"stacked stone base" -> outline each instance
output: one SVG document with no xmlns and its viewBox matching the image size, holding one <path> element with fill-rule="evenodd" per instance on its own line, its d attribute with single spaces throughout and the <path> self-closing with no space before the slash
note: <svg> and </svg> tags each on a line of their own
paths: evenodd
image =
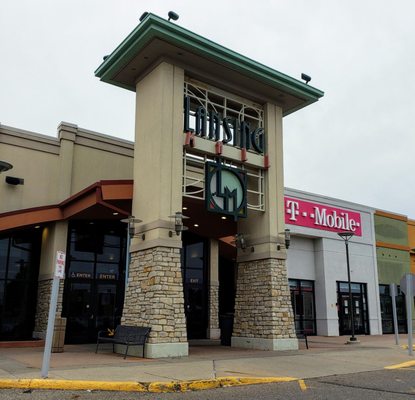
<svg viewBox="0 0 415 400">
<path fill-rule="evenodd" d="M 298 341 L 296 336 L 286 269 L 285 260 L 271 258 L 238 263 L 238 273 L 237 292 L 235 302 L 235 311 L 234 326 L 232 338 L 232 346 L 266 350 L 291 350 L 298 349 Z"/>
<path fill-rule="evenodd" d="M 45 339 L 48 321 L 49 309 L 52 287 L 52 278 L 47 280 L 43 280 L 38 282 L 37 304 L 36 307 L 35 324 L 34 331 L 32 337 L 38 339 Z M 56 314 L 57 317 L 60 317 L 62 312 L 64 282 L 63 278 L 60 282 L 58 298 Z"/>
<path fill-rule="evenodd" d="M 128 285 L 125 297 L 122 324 L 137 326 L 146 326 L 151 327 L 151 332 L 145 348 L 145 357 L 152 358 L 182 356 L 188 355 L 188 348 L 184 310 L 184 300 L 181 269 L 180 249 L 160 246 L 136 252 L 131 254 Z"/>
</svg>

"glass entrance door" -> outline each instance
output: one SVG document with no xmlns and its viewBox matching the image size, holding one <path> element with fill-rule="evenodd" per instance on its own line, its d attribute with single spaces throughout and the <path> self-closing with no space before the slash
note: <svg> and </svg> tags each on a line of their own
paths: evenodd
<svg viewBox="0 0 415 400">
<path fill-rule="evenodd" d="M 97 222 L 91 223 L 74 223 L 70 224 L 67 264 L 63 309 L 62 315 L 67 318 L 66 343 L 82 343 L 95 342 L 99 330 L 113 329 L 120 323 L 122 312 L 124 292 L 125 270 L 125 227 L 117 223 L 107 222 Z"/>
<path fill-rule="evenodd" d="M 206 262 L 206 244 L 205 240 L 193 234 L 183 234 L 182 267 L 184 293 L 185 311 L 187 330 L 187 335 L 188 339 L 205 339 L 207 335 L 208 309 L 207 296 L 207 287 L 206 270 L 205 266 Z"/>
<path fill-rule="evenodd" d="M 295 323 L 296 332 L 304 332 L 308 335 L 315 335 L 316 333 L 315 313 L 314 296 L 314 281 L 290 279 L 289 283 Z"/>
<path fill-rule="evenodd" d="M 351 283 L 352 298 L 353 306 L 351 306 L 349 292 L 349 286 L 347 282 L 337 282 L 338 290 L 338 303 L 339 325 L 339 331 L 340 335 L 347 335 L 351 334 L 351 326 L 352 321 L 351 314 L 353 308 L 354 332 L 356 334 L 369 334 L 368 314 L 366 290 L 366 284 L 360 283 Z"/>
<path fill-rule="evenodd" d="M 94 342 L 96 339 L 97 331 L 103 329 L 112 329 L 120 323 L 120 315 L 118 315 L 116 305 L 117 283 L 98 283 L 93 280 L 87 281 L 78 280 L 78 281 L 71 280 L 68 284 L 66 289 L 68 292 L 66 300 L 67 334 L 67 343 L 79 343 Z"/>
</svg>

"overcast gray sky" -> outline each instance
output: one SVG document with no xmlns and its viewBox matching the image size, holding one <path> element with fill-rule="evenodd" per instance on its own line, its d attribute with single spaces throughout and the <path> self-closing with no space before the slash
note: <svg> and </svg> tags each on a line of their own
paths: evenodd
<svg viewBox="0 0 415 400">
<path fill-rule="evenodd" d="M 134 135 L 134 93 L 101 82 L 93 76 L 104 55 L 109 54 L 135 27 L 142 12 L 149 11 L 164 17 L 172 9 L 180 15 L 178 24 L 216 42 L 277 70 L 297 78 L 304 72 L 312 77 L 310 84 L 324 91 L 325 95 L 320 101 L 284 119 L 285 186 L 339 198 L 415 217 L 414 161 L 415 145 L 414 123 L 415 105 L 415 0 L 294 0 L 220 1 L 156 0 L 148 1 L 114 0 L 0 0 L 0 123 L 11 126 L 53 136 L 60 121 L 72 122 L 84 128 L 131 140 Z"/>
</svg>

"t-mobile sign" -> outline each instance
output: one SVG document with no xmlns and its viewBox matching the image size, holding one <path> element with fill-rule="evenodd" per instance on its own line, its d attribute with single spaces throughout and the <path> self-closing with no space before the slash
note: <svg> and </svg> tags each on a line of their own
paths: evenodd
<svg viewBox="0 0 415 400">
<path fill-rule="evenodd" d="M 334 232 L 351 231 L 357 236 L 362 236 L 361 217 L 359 213 L 315 203 L 287 197 L 285 197 L 285 223 L 295 225 Z"/>
</svg>

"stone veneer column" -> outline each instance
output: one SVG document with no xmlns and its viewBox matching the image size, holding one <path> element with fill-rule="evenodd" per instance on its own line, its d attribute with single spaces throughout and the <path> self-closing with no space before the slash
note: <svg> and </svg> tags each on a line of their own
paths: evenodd
<svg viewBox="0 0 415 400">
<path fill-rule="evenodd" d="M 184 305 L 180 253 L 180 249 L 165 247 L 158 247 L 132 253 L 129 274 L 129 284 L 126 290 L 122 323 L 128 325 L 152 327 L 151 334 L 146 347 L 146 357 L 155 358 L 159 356 L 182 355 L 187 355 L 187 344 L 186 325 L 184 315 Z"/>
<path fill-rule="evenodd" d="M 45 338 L 47 326 L 50 300 L 56 257 L 56 252 L 59 250 L 66 251 L 66 246 L 68 225 L 66 221 L 61 221 L 44 228 L 42 234 L 41 255 L 39 273 L 36 310 L 35 321 L 35 325 L 33 333 L 33 338 Z M 60 317 L 62 312 L 64 280 L 61 280 L 60 283 L 56 316 Z"/>
<path fill-rule="evenodd" d="M 264 202 L 265 208 L 263 212 L 249 210 L 247 219 L 238 220 L 238 233 L 246 236 L 247 246 L 246 250 L 238 249 L 237 257 L 238 267 L 238 273 L 232 346 L 254 348 L 269 350 L 298 349 L 298 342 L 294 329 L 294 323 L 285 262 L 287 255 L 284 245 L 284 199 L 283 166 L 282 119 L 282 109 L 275 104 L 267 103 L 264 108 L 265 113 L 266 150 L 271 161 L 269 169 L 264 170 Z"/>
<path fill-rule="evenodd" d="M 232 346 L 238 346 L 269 350 L 276 350 L 297 349 L 298 347 L 293 321 L 293 316 L 285 264 L 284 260 L 274 259 L 265 259 L 249 262 L 242 262 L 238 264 L 238 275 L 237 290 L 235 302 L 235 315 L 232 342 Z"/>
<path fill-rule="evenodd" d="M 209 256 L 210 263 L 209 286 L 209 320 L 207 336 L 210 339 L 220 339 L 221 332 L 219 326 L 219 246 L 217 240 L 211 239 L 210 242 L 210 258 Z"/>
<path fill-rule="evenodd" d="M 137 78 L 136 95 L 136 129 L 134 153 L 134 188 L 132 214 L 143 222 L 136 225 L 130 248 L 131 260 L 123 312 L 123 323 L 135 325 L 146 325 L 152 328 L 145 350 L 146 357 L 153 358 L 188 355 L 188 347 L 184 309 L 184 296 L 181 269 L 180 250 L 182 246 L 181 236 L 176 234 L 174 222 L 171 216 L 182 210 L 183 142 L 182 144 L 184 70 L 166 62 L 161 62 L 144 76 Z"/>
<path fill-rule="evenodd" d="M 35 325 L 33 335 L 34 338 L 45 339 L 47 327 L 49 311 L 49 307 L 53 280 L 49 279 L 47 280 L 43 280 L 38 282 L 38 292 L 36 310 L 35 321 Z M 65 280 L 61 280 L 60 283 L 58 297 L 56 316 L 60 318 L 62 311 L 64 282 Z"/>
</svg>

